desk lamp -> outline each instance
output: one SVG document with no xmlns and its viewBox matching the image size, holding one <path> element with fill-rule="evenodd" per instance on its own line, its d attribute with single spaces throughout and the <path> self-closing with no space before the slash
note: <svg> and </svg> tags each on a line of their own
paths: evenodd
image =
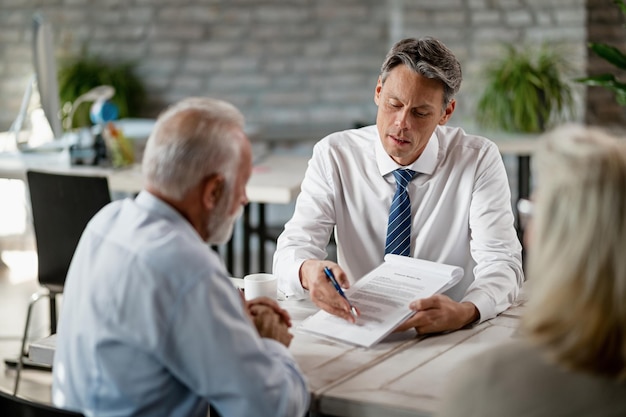
<svg viewBox="0 0 626 417">
<path fill-rule="evenodd" d="M 108 101 L 114 96 L 115 92 L 114 87 L 107 85 L 102 85 L 96 87 L 81 95 L 71 104 L 71 110 L 69 111 L 69 115 L 65 120 L 65 127 L 68 131 L 72 129 L 74 114 L 79 105 L 85 102 L 93 102 L 95 107 L 96 103 L 101 108 L 107 107 L 106 112 L 110 114 L 112 112 L 111 107 L 113 104 Z M 115 114 L 112 120 L 114 120 L 117 116 L 117 110 L 115 107 Z M 107 106 L 103 105 L 108 102 Z M 90 110 L 90 118 L 92 113 Z M 92 121 L 95 123 L 92 117 Z"/>
<path fill-rule="evenodd" d="M 73 164 L 79 164 L 96 165 L 106 160 L 106 147 L 102 134 L 104 124 L 110 121 L 117 119 L 118 113 L 117 106 L 109 100 L 114 96 L 115 90 L 112 86 L 102 85 L 92 89 L 78 97 L 71 105 L 71 109 L 69 115 L 65 121 L 65 128 L 71 130 L 72 127 L 74 114 L 79 105 L 85 102 L 93 102 L 90 111 L 90 119 L 96 126 L 93 132 L 91 128 L 82 129 L 78 134 L 78 138 L 75 144 L 70 146 L 70 162 Z"/>
</svg>

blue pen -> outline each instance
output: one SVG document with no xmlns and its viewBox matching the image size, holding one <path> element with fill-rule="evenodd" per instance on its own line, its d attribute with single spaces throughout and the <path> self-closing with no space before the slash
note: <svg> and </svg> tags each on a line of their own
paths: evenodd
<svg viewBox="0 0 626 417">
<path fill-rule="evenodd" d="M 359 317 L 355 308 L 350 302 L 343 291 L 341 287 L 337 281 L 333 273 L 328 267 L 324 267 L 324 272 L 325 274 L 331 282 L 339 294 L 340 295 L 347 301 L 350 307 L 350 310 L 352 314 L 355 318 Z"/>
</svg>

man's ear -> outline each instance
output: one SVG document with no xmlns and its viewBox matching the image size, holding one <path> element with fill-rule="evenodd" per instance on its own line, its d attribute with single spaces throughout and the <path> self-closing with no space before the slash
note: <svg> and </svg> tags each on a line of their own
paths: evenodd
<svg viewBox="0 0 626 417">
<path fill-rule="evenodd" d="M 202 192 L 202 197 L 203 205 L 208 209 L 213 209 L 217 204 L 220 200 L 224 194 L 225 181 L 224 177 L 220 174 L 212 174 L 206 178 Z"/>
<path fill-rule="evenodd" d="M 440 119 L 438 123 L 440 125 L 445 125 L 448 121 L 452 115 L 455 109 L 456 103 L 455 99 L 452 99 L 448 105 L 447 106 Z"/>
<path fill-rule="evenodd" d="M 376 105 L 378 106 L 380 101 L 380 93 L 382 89 L 382 80 L 380 76 L 379 75 L 377 82 L 376 88 L 375 89 L 375 93 L 374 100 Z"/>
</svg>

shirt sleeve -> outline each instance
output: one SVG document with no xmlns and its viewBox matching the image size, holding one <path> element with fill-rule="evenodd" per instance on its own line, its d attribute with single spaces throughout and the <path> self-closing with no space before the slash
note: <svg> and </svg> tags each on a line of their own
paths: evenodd
<svg viewBox="0 0 626 417">
<path fill-rule="evenodd" d="M 200 281 L 185 291 L 174 307 L 168 334 L 162 344 L 163 363 L 168 364 L 169 371 L 200 397 L 205 398 L 222 416 L 305 416 L 310 400 L 306 382 L 289 350 L 280 343 L 270 339 L 260 338 L 252 323 L 245 314 L 241 298 L 226 276 L 221 275 L 212 277 L 209 282 Z"/>
<path fill-rule="evenodd" d="M 469 223 L 471 234 L 470 250 L 476 265 L 474 269 L 474 281 L 470 284 L 462 301 L 472 302 L 479 310 L 481 322 L 494 317 L 509 307 L 517 297 L 524 279 L 522 269 L 521 246 L 516 234 L 511 204 L 511 196 L 505 168 L 495 144 L 490 143 L 479 162 L 470 206 Z"/>
<path fill-rule="evenodd" d="M 299 270 L 304 261 L 310 259 L 325 259 L 327 255 L 326 248 L 328 244 L 336 222 L 334 199 L 336 190 L 328 161 L 328 147 L 323 141 L 315 145 L 312 158 L 307 169 L 296 204 L 293 216 L 286 224 L 283 233 L 279 236 L 273 262 L 273 272 L 277 277 L 280 289 L 287 297 L 300 298 L 306 298 L 306 291 L 301 285 L 299 278 Z"/>
</svg>

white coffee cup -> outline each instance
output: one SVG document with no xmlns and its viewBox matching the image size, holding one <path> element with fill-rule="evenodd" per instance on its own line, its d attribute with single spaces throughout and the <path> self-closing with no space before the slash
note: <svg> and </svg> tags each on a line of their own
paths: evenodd
<svg viewBox="0 0 626 417">
<path fill-rule="evenodd" d="M 257 273 L 253 274 L 247 275 L 244 278 L 244 294 L 247 301 L 259 297 L 265 296 L 275 300 L 277 297 L 277 280 L 274 275 L 267 273 Z"/>
</svg>

